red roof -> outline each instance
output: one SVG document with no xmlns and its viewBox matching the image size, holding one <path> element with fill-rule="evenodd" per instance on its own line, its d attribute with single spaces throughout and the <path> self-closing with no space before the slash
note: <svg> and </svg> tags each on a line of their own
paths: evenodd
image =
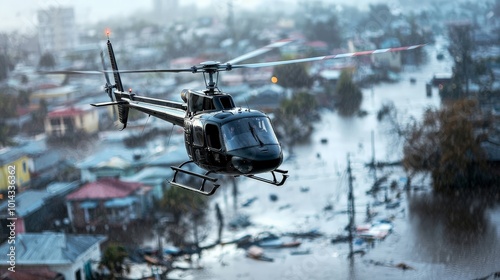
<svg viewBox="0 0 500 280">
<path fill-rule="evenodd" d="M 90 199 L 105 200 L 113 198 L 121 198 L 126 197 L 130 195 L 134 192 L 143 187 L 145 187 L 143 184 L 134 182 L 124 182 L 117 179 L 111 178 L 105 178 L 94 182 L 88 183 L 83 186 L 77 190 L 69 194 L 66 198 L 68 200 L 81 200 Z"/>
<path fill-rule="evenodd" d="M 58 117 L 77 116 L 82 114 L 85 112 L 84 110 L 72 107 L 70 108 L 58 109 L 50 112 L 48 113 L 48 117 Z"/>
<path fill-rule="evenodd" d="M 326 42 L 320 41 L 312 41 L 307 43 L 307 46 L 317 48 L 326 48 L 328 46 Z"/>
</svg>

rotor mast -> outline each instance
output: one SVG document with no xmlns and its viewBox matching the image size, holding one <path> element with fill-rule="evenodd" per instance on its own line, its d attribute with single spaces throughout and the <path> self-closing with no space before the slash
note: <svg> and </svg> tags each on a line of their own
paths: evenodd
<svg viewBox="0 0 500 280">
<path fill-rule="evenodd" d="M 219 71 L 222 70 L 230 70 L 231 67 L 228 65 L 224 65 L 225 67 L 221 69 L 220 68 L 221 64 L 217 61 L 207 61 L 201 63 L 201 69 L 200 69 L 203 73 L 205 81 L 206 88 L 205 93 L 208 95 L 214 95 L 217 88 L 217 85 L 219 77 Z M 194 67 L 193 68 L 193 73 L 196 73 L 198 70 L 198 68 Z M 208 81 L 207 79 L 207 75 L 206 77 L 205 72 L 208 76 Z"/>
</svg>

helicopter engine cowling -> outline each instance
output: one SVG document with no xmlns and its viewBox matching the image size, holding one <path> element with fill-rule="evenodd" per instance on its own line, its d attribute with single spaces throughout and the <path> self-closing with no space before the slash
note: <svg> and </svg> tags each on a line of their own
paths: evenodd
<svg viewBox="0 0 500 280">
<path fill-rule="evenodd" d="M 181 92 L 181 98 L 186 104 L 188 101 L 190 91 L 187 89 L 183 89 Z"/>
</svg>

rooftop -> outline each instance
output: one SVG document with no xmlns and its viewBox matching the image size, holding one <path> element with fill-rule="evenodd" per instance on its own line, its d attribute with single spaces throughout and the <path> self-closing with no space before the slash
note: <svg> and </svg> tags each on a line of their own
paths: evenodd
<svg viewBox="0 0 500 280">
<path fill-rule="evenodd" d="M 24 153 L 18 149 L 11 148 L 8 148 L 0 150 L 0 165 L 4 165 L 10 163 L 11 163 L 26 155 L 26 153 Z"/>
<path fill-rule="evenodd" d="M 52 195 L 46 191 L 34 190 L 27 190 L 16 195 L 16 206 L 15 210 L 18 217 L 24 217 L 35 211 L 43 206 L 45 199 Z M 0 205 L 0 209 L 1 213 L 0 216 L 9 214 L 7 210 L 8 204 L 8 200 L 4 200 Z"/>
<path fill-rule="evenodd" d="M 69 194 L 66 198 L 68 200 L 85 200 L 89 199 L 98 200 L 105 200 L 115 198 L 121 198 L 126 197 L 143 188 L 147 187 L 141 183 L 133 182 L 125 182 L 118 179 L 110 178 L 106 178 L 93 182 L 87 183 L 77 190 Z"/>
<path fill-rule="evenodd" d="M 78 235 L 49 232 L 43 233 L 28 233 L 18 234 L 16 240 L 16 265 L 65 265 L 74 263 L 77 258 L 81 256 L 94 245 L 104 242 L 107 238 L 101 235 Z M 10 244 L 6 242 L 0 245 L 0 251 L 8 253 Z M 10 257 L 6 254 L 0 254 L 0 262 L 4 264 L 8 263 Z"/>
</svg>

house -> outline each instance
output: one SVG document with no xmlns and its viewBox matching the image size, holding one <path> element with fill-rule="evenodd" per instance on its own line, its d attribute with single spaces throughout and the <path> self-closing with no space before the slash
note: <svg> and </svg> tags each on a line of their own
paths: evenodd
<svg viewBox="0 0 500 280">
<path fill-rule="evenodd" d="M 0 150 L 0 193 L 6 193 L 10 186 L 16 186 L 16 189 L 26 187 L 30 183 L 29 158 L 27 154 L 23 152 L 18 149 L 12 148 L 7 148 Z"/>
<path fill-rule="evenodd" d="M 372 61 L 375 67 L 383 67 L 395 70 L 400 70 L 402 66 L 401 52 L 386 52 L 384 53 L 378 53 L 371 55 Z M 384 49 L 389 48 L 401 46 L 400 41 L 395 38 L 391 38 L 384 40 L 381 44 L 380 48 Z"/>
<path fill-rule="evenodd" d="M 29 158 L 29 162 L 28 166 L 30 175 L 30 187 L 39 189 L 45 187 L 50 182 L 57 181 L 63 174 L 64 176 L 66 171 L 71 168 L 72 165 L 67 158 L 66 154 L 62 151 L 56 148 L 49 148 L 46 143 L 46 138 L 44 134 L 43 136 L 39 136 L 34 139 L 24 140 L 17 140 L 18 144 L 17 149 L 26 154 Z"/>
<path fill-rule="evenodd" d="M 104 229 L 106 230 L 110 227 L 120 226 L 125 229 L 128 224 L 142 218 L 146 218 L 149 211 L 152 205 L 151 187 L 135 182 L 126 182 L 113 178 L 104 178 L 96 181 L 88 183 L 66 196 L 66 200 L 67 210 L 71 224 L 77 231 L 82 230 L 91 231 Z"/>
<path fill-rule="evenodd" d="M 0 254 L 0 263 L 1 279 L 82 279 L 89 279 L 92 265 L 98 263 L 101 259 L 101 253 L 100 246 L 107 238 L 101 235 L 79 235 L 49 232 L 42 233 L 28 233 L 18 234 L 15 240 L 15 244 L 3 243 L 0 247 L 0 252 L 7 252 L 4 254 Z M 15 253 L 15 263 L 10 263 L 9 253 Z"/>
<path fill-rule="evenodd" d="M 43 84 L 30 95 L 30 104 L 39 104 L 43 100 L 49 105 L 54 105 L 54 104 L 58 105 L 63 104 L 69 102 L 74 99 L 80 95 L 79 89 L 75 87 L 70 85 L 64 86 L 59 86 L 51 84 Z"/>
<path fill-rule="evenodd" d="M 134 171 L 134 162 L 133 153 L 128 149 L 116 146 L 103 149 L 89 156 L 82 161 L 77 163 L 77 167 L 80 171 L 80 180 L 90 182 L 98 180 L 102 178 L 117 178 L 131 175 Z"/>
<path fill-rule="evenodd" d="M 99 126 L 99 118 L 97 110 L 86 106 L 84 107 L 61 107 L 53 110 L 48 113 L 44 123 L 45 132 L 47 136 L 58 137 L 73 135 L 79 133 L 92 134 L 97 133 Z"/>
<path fill-rule="evenodd" d="M 174 171 L 169 167 L 162 167 L 152 166 L 150 167 L 146 167 L 142 169 L 136 173 L 130 176 L 121 178 L 123 181 L 130 182 L 139 182 L 152 187 L 152 195 L 155 199 L 160 200 L 163 196 L 165 190 L 169 185 L 168 181 L 172 179 Z"/>
<path fill-rule="evenodd" d="M 25 191 L 18 193 L 15 198 L 15 202 L 16 226 L 15 233 L 38 232 L 53 229 L 54 222 L 57 220 L 62 220 L 67 217 L 64 197 L 71 191 L 75 189 L 79 186 L 79 182 L 69 182 L 67 183 L 56 183 L 49 185 L 46 190 L 33 190 L 29 189 Z M 10 218 L 8 209 L 10 208 L 7 200 L 3 200 L 0 204 L 0 223 L 2 226 L 0 229 L 0 238 L 3 240 L 8 236 L 7 227 Z"/>
</svg>

